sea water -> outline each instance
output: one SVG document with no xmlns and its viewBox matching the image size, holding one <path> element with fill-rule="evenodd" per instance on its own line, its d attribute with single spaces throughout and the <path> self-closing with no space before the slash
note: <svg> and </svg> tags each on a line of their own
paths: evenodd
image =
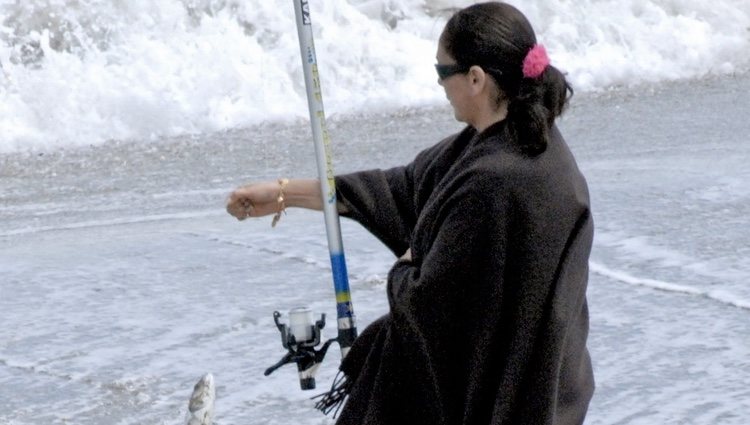
<svg viewBox="0 0 750 425">
<path fill-rule="evenodd" d="M 271 313 L 304 306 L 329 317 L 323 338 L 335 337 L 335 307 L 323 220 L 319 213 L 291 209 L 272 230 L 269 218 L 238 222 L 222 210 L 228 191 L 243 182 L 287 176 L 312 177 L 316 174 L 308 124 L 272 124 L 190 137 L 113 143 L 47 152 L 15 152 L 0 157 L 0 424 L 181 424 L 195 380 L 210 371 L 217 381 L 216 415 L 218 424 L 333 424 L 312 408 L 311 392 L 300 391 L 295 367 L 288 365 L 266 378 L 262 372 L 285 354 Z M 575 97 L 560 125 L 589 183 L 596 229 L 588 292 L 591 315 L 590 347 L 598 386 L 585 423 L 593 425 L 632 424 L 746 424 L 750 407 L 750 304 L 747 217 L 750 213 L 748 126 L 744 95 L 750 88 L 750 75 L 697 80 Z M 446 108 L 422 108 L 395 114 L 367 115 L 331 121 L 336 172 L 400 165 L 438 139 L 460 128 Z M 354 222 L 341 221 L 354 306 L 360 329 L 388 310 L 384 278 L 396 257 Z M 341 356 L 334 345 L 318 376 L 319 392 L 331 383 Z"/>
<path fill-rule="evenodd" d="M 207 371 L 217 379 L 217 424 L 333 424 L 312 409 L 311 393 L 300 391 L 295 368 L 288 365 L 266 378 L 262 372 L 285 354 L 271 314 L 304 305 L 329 318 L 324 337 L 335 337 L 333 293 L 323 220 L 320 214 L 292 209 L 273 230 L 269 218 L 237 222 L 222 210 L 228 191 L 245 181 L 316 175 L 291 8 L 286 2 L 50 1 L 2 2 L 0 126 L 0 425 L 59 424 L 182 424 L 194 382 Z M 715 424 L 746 425 L 750 408 L 750 296 L 748 159 L 748 3 L 743 1 L 592 1 L 545 1 L 517 3 L 534 22 L 555 63 L 566 71 L 578 90 L 560 125 L 590 185 L 596 232 L 590 266 L 591 351 L 598 385 L 586 423 L 591 425 Z M 433 73 L 434 43 L 450 2 L 325 2 L 312 3 L 336 172 L 403 164 L 424 148 L 458 129 Z M 361 328 L 388 310 L 384 278 L 395 257 L 356 223 L 341 221 L 355 311 Z M 334 346 L 317 379 L 320 392 L 330 384 L 340 357 Z"/>
<path fill-rule="evenodd" d="M 263 122 L 288 122 L 308 116 L 292 0 L 127 0 L 0 0 L 0 152 L 30 149 L 46 150 L 69 146 L 202 133 L 250 126 Z M 546 45 L 554 65 L 565 71 L 578 91 L 604 90 L 610 87 L 736 73 L 750 67 L 750 3 L 746 0 L 579 0 L 512 0 L 534 24 L 540 42 Z M 444 98 L 433 69 L 437 38 L 451 10 L 472 3 L 464 0 L 322 0 L 309 2 L 326 108 L 331 116 L 356 112 L 382 112 L 398 108 L 440 104 Z"/>
</svg>

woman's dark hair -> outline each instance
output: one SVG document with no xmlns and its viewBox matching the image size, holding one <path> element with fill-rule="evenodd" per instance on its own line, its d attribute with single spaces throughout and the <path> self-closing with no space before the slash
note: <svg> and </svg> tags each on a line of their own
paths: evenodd
<svg viewBox="0 0 750 425">
<path fill-rule="evenodd" d="M 469 66 L 477 65 L 493 77 L 502 93 L 498 101 L 508 100 L 507 130 L 512 138 L 520 144 L 524 151 L 533 156 L 545 151 L 550 130 L 556 117 L 562 113 L 573 91 L 562 72 L 550 64 L 539 78 L 525 78 L 522 71 L 524 58 L 536 43 L 536 36 L 530 23 L 520 11 L 509 4 L 498 2 L 489 2 L 470 6 L 457 12 L 449 19 L 440 38 L 442 48 L 460 64 Z"/>
</svg>

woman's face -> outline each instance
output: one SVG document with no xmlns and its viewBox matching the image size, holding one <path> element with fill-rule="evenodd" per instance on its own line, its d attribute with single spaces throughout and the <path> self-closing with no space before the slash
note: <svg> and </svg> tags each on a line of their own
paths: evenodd
<svg viewBox="0 0 750 425">
<path fill-rule="evenodd" d="M 454 110 L 454 115 L 457 120 L 461 122 L 466 122 L 471 124 L 471 106 L 469 94 L 469 76 L 465 73 L 458 73 L 443 79 L 438 78 L 438 84 L 444 88 L 446 96 Z M 438 64 L 456 64 L 455 59 L 450 56 L 444 49 L 441 42 L 439 43 L 436 58 Z"/>
</svg>

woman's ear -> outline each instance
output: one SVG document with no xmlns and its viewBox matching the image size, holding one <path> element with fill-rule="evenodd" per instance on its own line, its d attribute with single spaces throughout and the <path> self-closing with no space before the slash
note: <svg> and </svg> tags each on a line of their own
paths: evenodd
<svg viewBox="0 0 750 425">
<path fill-rule="evenodd" d="M 481 67 L 474 65 L 469 70 L 467 74 L 471 86 L 472 94 L 478 94 L 484 90 L 488 80 L 488 76 Z"/>
</svg>

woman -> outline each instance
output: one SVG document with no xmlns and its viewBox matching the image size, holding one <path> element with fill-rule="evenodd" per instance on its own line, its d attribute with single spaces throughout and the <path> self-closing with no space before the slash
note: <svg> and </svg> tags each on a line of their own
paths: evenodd
<svg viewBox="0 0 750 425">
<path fill-rule="evenodd" d="M 468 124 L 464 130 L 423 151 L 408 165 L 388 170 L 373 170 L 336 177 L 339 212 L 360 222 L 400 257 L 389 272 L 387 288 L 390 312 L 362 332 L 341 367 L 348 380 L 323 402 L 325 408 L 339 400 L 336 395 L 349 395 L 337 424 L 582 424 L 594 386 L 590 359 L 586 348 L 588 314 L 585 294 L 593 229 L 586 183 L 553 120 L 561 113 L 572 91 L 561 72 L 552 66 L 526 18 L 514 6 L 493 2 L 469 6 L 451 17 L 440 38 L 437 53 L 438 83 L 443 87 L 458 120 Z M 231 194 L 227 210 L 239 219 L 277 213 L 286 206 L 322 209 L 320 190 L 317 180 L 285 180 L 241 187 Z"/>
</svg>

